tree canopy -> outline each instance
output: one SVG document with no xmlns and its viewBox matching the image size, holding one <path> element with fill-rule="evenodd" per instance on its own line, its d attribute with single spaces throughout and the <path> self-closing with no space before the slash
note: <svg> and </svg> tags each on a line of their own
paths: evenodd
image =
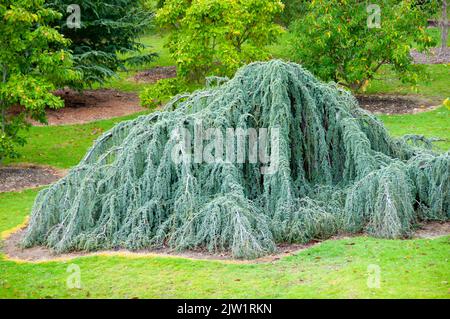
<svg viewBox="0 0 450 319">
<path fill-rule="evenodd" d="M 421 72 L 421 66 L 413 65 L 410 53 L 411 47 L 415 45 L 420 49 L 425 49 L 435 44 L 430 36 L 426 33 L 427 19 L 436 2 L 427 2 L 417 4 L 415 0 L 387 0 L 377 1 L 377 6 L 371 5 L 368 1 L 344 0 L 333 0 L 325 1 L 320 0 L 309 2 L 302 18 L 296 21 L 292 27 L 292 34 L 290 44 L 293 59 L 303 65 L 317 76 L 324 80 L 332 80 L 356 91 L 363 89 L 383 65 L 391 65 L 401 79 L 412 83 L 416 83 Z"/>
<path fill-rule="evenodd" d="M 155 57 L 156 53 L 142 53 L 141 51 L 144 47 L 139 41 L 139 36 L 152 26 L 153 14 L 145 0 L 82 0 L 77 2 L 80 8 L 80 24 L 79 28 L 67 23 L 67 19 L 61 19 L 55 25 L 59 26 L 65 37 L 71 40 L 70 48 L 73 53 L 75 69 L 81 72 L 83 76 L 81 81 L 70 83 L 76 87 L 81 87 L 103 81 L 115 75 L 118 70 L 125 69 L 127 64 L 137 64 L 151 61 Z M 74 0 L 49 0 L 49 6 L 68 17 L 67 10 L 68 6 L 72 4 Z"/>
<path fill-rule="evenodd" d="M 265 46 L 275 41 L 277 37 L 282 31 L 281 27 L 273 22 L 275 18 L 283 9 L 283 3 L 279 0 L 165 0 L 162 7 L 157 12 L 157 21 L 159 25 L 171 31 L 168 47 L 172 56 L 176 61 L 180 75 L 196 79 L 201 79 L 208 75 L 223 75 L 231 76 L 242 65 L 257 60 L 267 59 L 269 55 L 265 50 Z"/>
<path fill-rule="evenodd" d="M 71 43 L 49 24 L 61 18 L 61 14 L 45 6 L 44 0 L 8 0 L 0 2 L 0 133 L 0 162 L 4 157 L 17 157 L 16 146 L 25 144 L 25 140 L 20 134 L 20 130 L 27 127 L 27 117 L 45 123 L 45 107 L 58 108 L 63 106 L 63 101 L 51 93 L 58 84 L 79 79 L 78 74 L 72 68 L 72 56 L 65 48 Z M 12 106 L 16 106 L 16 112 L 11 112 Z"/>
</svg>

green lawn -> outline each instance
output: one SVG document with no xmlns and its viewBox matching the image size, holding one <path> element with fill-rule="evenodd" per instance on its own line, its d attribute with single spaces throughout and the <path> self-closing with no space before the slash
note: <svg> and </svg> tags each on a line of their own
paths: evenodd
<svg viewBox="0 0 450 319">
<path fill-rule="evenodd" d="M 415 134 L 424 135 L 428 137 L 435 137 L 443 140 L 435 143 L 436 146 L 445 151 L 450 150 L 450 108 L 442 107 L 432 111 L 415 114 L 399 115 L 391 115 L 389 116 L 385 115 L 379 116 L 389 130 L 392 135 L 396 136 L 400 136 L 408 134 Z"/>
<path fill-rule="evenodd" d="M 446 98 L 450 97 L 450 91 L 449 87 L 450 79 L 450 65 L 444 64 L 439 64 L 437 65 L 425 65 L 425 70 L 428 78 L 423 80 L 415 86 L 403 83 L 395 77 L 395 75 L 389 66 L 381 68 L 380 72 L 376 77 L 369 85 L 365 93 L 369 94 L 376 93 L 387 93 L 404 95 L 407 94 L 415 94 L 442 102 Z"/>
<path fill-rule="evenodd" d="M 275 262 L 259 264 L 233 264 L 215 261 L 203 261 L 164 257 L 144 257 L 99 256 L 83 257 L 63 262 L 21 263 L 5 260 L 4 255 L 0 255 L 0 298 L 136 298 L 321 298 L 450 298 L 450 290 L 448 266 L 450 257 L 450 237 L 425 240 L 383 240 L 365 237 L 360 237 L 327 242 Z M 37 191 L 28 191 L 21 193 L 0 194 L 0 232 L 13 227 L 22 221 L 29 211 Z M 81 289 L 69 289 L 66 284 L 69 274 L 66 269 L 73 264 L 81 268 Z M 367 287 L 369 264 L 380 268 L 380 288 Z"/>
<path fill-rule="evenodd" d="M 436 43 L 436 47 L 440 47 L 442 42 L 441 39 L 441 33 L 439 28 L 428 28 L 426 31 L 433 39 Z M 450 34 L 448 34 L 447 41 L 447 46 L 450 46 Z M 440 18 L 441 17 L 437 18 L 440 19 Z M 449 13 L 450 15 L 450 12 Z"/>
<path fill-rule="evenodd" d="M 18 163 L 30 163 L 54 166 L 60 168 L 69 168 L 76 165 L 82 158 L 95 139 L 102 133 L 121 121 L 134 118 L 147 112 L 111 119 L 98 121 L 81 125 L 47 126 L 31 127 L 29 131 L 23 134 L 27 137 L 27 144 L 23 147 L 19 148 L 19 152 L 23 155 L 21 157 L 13 160 L 5 160 L 5 164 Z"/>
</svg>

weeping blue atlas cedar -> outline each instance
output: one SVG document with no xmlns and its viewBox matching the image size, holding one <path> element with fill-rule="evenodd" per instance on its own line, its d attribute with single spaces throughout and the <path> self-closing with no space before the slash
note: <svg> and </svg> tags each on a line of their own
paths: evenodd
<svg viewBox="0 0 450 319">
<path fill-rule="evenodd" d="M 201 248 L 212 252 L 227 251 L 237 258 L 254 258 L 276 251 L 276 243 L 301 242 L 326 238 L 340 232 L 366 232 L 371 235 L 386 238 L 403 238 L 409 236 L 417 222 L 425 220 L 448 220 L 450 215 L 449 153 L 437 154 L 430 149 L 426 139 L 412 135 L 397 139 L 390 137 L 382 123 L 371 114 L 361 109 L 352 95 L 333 84 L 322 83 L 297 64 L 275 60 L 265 63 L 253 63 L 240 69 L 233 79 L 214 87 L 177 97 L 169 103 L 166 110 L 120 123 L 97 140 L 82 161 L 63 179 L 38 194 L 23 243 L 25 247 L 45 245 L 57 252 L 125 248 L 133 250 L 166 246 L 179 250 Z M 274 174 L 261 174 L 261 163 L 234 163 L 222 161 L 212 163 L 174 162 L 170 156 L 177 141 L 172 132 L 182 126 L 194 132 L 195 122 L 201 120 L 205 126 L 221 129 L 224 133 L 229 128 L 277 128 L 279 132 L 279 164 Z"/>
</svg>

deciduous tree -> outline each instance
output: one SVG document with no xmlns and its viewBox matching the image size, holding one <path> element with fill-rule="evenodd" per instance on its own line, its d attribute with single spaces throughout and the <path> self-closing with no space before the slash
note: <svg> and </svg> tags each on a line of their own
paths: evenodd
<svg viewBox="0 0 450 319">
<path fill-rule="evenodd" d="M 283 3 L 279 0 L 166 0 L 162 8 L 157 11 L 157 20 L 160 25 L 172 31 L 168 45 L 171 54 L 177 63 L 179 74 L 196 79 L 200 79 L 207 75 L 232 75 L 239 66 L 252 61 L 266 59 L 269 55 L 265 50 L 265 46 L 275 41 L 278 35 L 282 32 L 282 28 L 273 22 L 275 18 L 283 9 Z"/>
<path fill-rule="evenodd" d="M 426 32 L 427 20 L 430 10 L 424 7 L 436 5 L 434 1 L 417 6 L 415 0 L 377 0 L 378 6 L 369 6 L 369 1 L 347 0 L 317 0 L 309 3 L 304 17 L 296 22 L 292 30 L 294 34 L 291 41 L 291 50 L 293 59 L 301 63 L 312 72 L 324 80 L 332 80 L 357 91 L 363 89 L 383 65 L 390 64 L 403 81 L 416 82 L 420 73 L 420 66 L 413 65 L 410 53 L 413 43 L 422 50 L 434 44 L 432 39 Z"/>
<path fill-rule="evenodd" d="M 77 79 L 77 73 L 72 70 L 72 64 L 71 55 L 64 49 L 70 43 L 55 29 L 49 26 L 49 23 L 61 18 L 61 14 L 44 6 L 44 0 L 8 0 L 0 2 L 0 72 L 1 76 L 0 89 L 0 161 L 6 157 L 13 157 L 17 156 L 16 146 L 25 144 L 25 139 L 20 135 L 20 131 L 28 126 L 27 117 L 45 123 L 45 107 L 58 108 L 63 106 L 63 101 L 51 93 L 58 83 Z M 13 114 L 9 111 L 15 105 L 18 111 Z"/>
</svg>

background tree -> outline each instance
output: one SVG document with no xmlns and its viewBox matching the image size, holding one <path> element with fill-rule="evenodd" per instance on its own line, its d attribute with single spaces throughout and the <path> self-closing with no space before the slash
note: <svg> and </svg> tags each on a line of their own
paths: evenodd
<svg viewBox="0 0 450 319">
<path fill-rule="evenodd" d="M 447 49 L 448 28 L 448 24 L 447 5 L 447 0 L 442 0 L 442 17 L 440 22 L 441 28 L 441 51 L 442 53 L 446 51 Z"/>
<path fill-rule="evenodd" d="M 179 74 L 194 79 L 200 79 L 206 75 L 232 75 L 238 67 L 246 63 L 267 58 L 269 54 L 264 50 L 265 46 L 275 41 L 278 35 L 282 32 L 282 28 L 273 22 L 275 18 L 283 9 L 283 3 L 279 0 L 166 0 L 162 8 L 157 11 L 157 20 L 160 25 L 172 31 L 169 39 L 168 46 L 171 54 L 177 63 Z"/>
<path fill-rule="evenodd" d="M 14 157 L 18 155 L 15 149 L 17 145 L 24 145 L 25 139 L 19 134 L 20 130 L 28 126 L 26 119 L 30 117 L 35 120 L 45 123 L 45 107 L 57 108 L 63 106 L 63 101 L 52 94 L 56 84 L 69 80 L 75 80 L 78 76 L 72 69 L 71 55 L 63 49 L 70 43 L 58 31 L 48 25 L 52 21 L 58 19 L 62 16 L 56 11 L 44 7 L 44 0 L 22 0 L 6 1 L 0 2 L 0 72 L 1 76 L 0 91 L 0 162 L 6 157 Z M 13 106 L 17 109 L 14 113 L 10 112 Z"/>
<path fill-rule="evenodd" d="M 58 25 L 65 37 L 71 40 L 70 48 L 73 52 L 75 68 L 83 74 L 82 82 L 70 83 L 76 87 L 80 87 L 98 82 L 102 83 L 106 79 L 112 77 L 120 69 L 125 69 L 126 65 L 146 63 L 152 60 L 156 55 L 155 53 L 143 54 L 139 51 L 145 47 L 139 41 L 139 36 L 151 27 L 153 15 L 149 1 L 143 0 L 82 0 L 77 2 L 81 10 L 81 23 L 80 28 L 74 28 L 68 24 L 66 19 L 59 20 Z M 50 0 L 49 6 L 68 16 L 66 12 L 69 5 L 73 3 L 73 0 Z"/>
<path fill-rule="evenodd" d="M 434 6 L 435 2 L 426 3 L 420 6 L 415 5 L 415 1 L 409 0 L 381 0 L 376 2 L 380 7 L 380 27 L 368 28 L 368 21 L 375 12 L 367 9 L 371 1 L 345 0 L 317 0 L 309 3 L 306 7 L 307 11 L 302 19 L 295 22 L 292 30 L 294 35 L 291 39 L 291 52 L 294 59 L 324 80 L 332 80 L 356 91 L 363 89 L 383 65 L 390 64 L 403 81 L 416 83 L 422 67 L 412 64 L 410 53 L 413 43 L 422 50 L 434 44 L 432 39 L 426 32 L 427 20 L 430 10 L 424 6 Z"/>
<path fill-rule="evenodd" d="M 276 21 L 283 25 L 283 26 L 288 27 L 294 21 L 300 19 L 305 12 L 305 8 L 310 0 L 282 0 L 285 7 L 283 11 L 277 15 Z"/>
</svg>

